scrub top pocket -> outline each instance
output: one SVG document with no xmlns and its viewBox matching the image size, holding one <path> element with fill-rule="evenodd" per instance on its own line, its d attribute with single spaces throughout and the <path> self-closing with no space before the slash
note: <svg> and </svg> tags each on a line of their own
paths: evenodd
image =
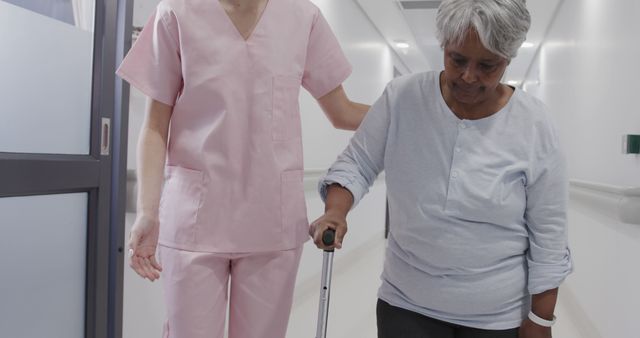
<svg viewBox="0 0 640 338">
<path fill-rule="evenodd" d="M 299 105 L 299 95 L 301 79 L 295 76 L 273 76 L 273 93 L 272 120 L 273 140 L 278 141 L 284 141 L 299 138 L 301 134 L 301 126 L 300 115 L 298 111 Z"/>
<path fill-rule="evenodd" d="M 200 171 L 174 166 L 167 166 L 165 182 L 160 203 L 160 235 L 159 242 L 168 246 L 177 247 L 195 243 L 195 230 L 198 219 L 198 213 L 202 201 L 204 188 L 203 177 L 203 173 Z"/>
</svg>

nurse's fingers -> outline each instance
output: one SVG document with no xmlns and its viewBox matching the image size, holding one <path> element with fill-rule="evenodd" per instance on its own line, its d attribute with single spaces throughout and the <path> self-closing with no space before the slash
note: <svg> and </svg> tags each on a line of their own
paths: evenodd
<svg viewBox="0 0 640 338">
<path fill-rule="evenodd" d="M 140 241 L 142 236 L 137 232 L 135 231 L 131 231 L 129 237 L 128 246 L 133 252 L 131 256 L 136 255 L 139 244 Z"/>
<path fill-rule="evenodd" d="M 134 255 L 131 259 L 130 265 L 133 270 L 140 276 L 144 278 L 146 278 L 146 272 L 141 263 L 142 258 L 136 255 Z"/>
<path fill-rule="evenodd" d="M 129 252 L 130 264 L 129 264 L 132 269 L 142 277 L 145 277 L 143 272 L 144 270 L 141 265 L 140 257 L 138 254 L 137 249 L 137 245 L 133 240 L 133 238 L 137 236 L 130 235 L 129 246 Z"/>
<path fill-rule="evenodd" d="M 151 256 L 150 259 L 151 266 L 158 271 L 162 271 L 162 266 L 157 261 L 155 256 Z"/>
<path fill-rule="evenodd" d="M 131 255 L 129 259 L 129 265 L 131 269 L 137 272 L 137 268 L 138 268 L 136 260 L 136 256 Z"/>
<path fill-rule="evenodd" d="M 145 257 L 142 259 L 142 263 L 146 273 L 146 277 L 152 282 L 159 278 L 159 274 L 155 268 L 152 265 L 149 258 Z"/>
</svg>

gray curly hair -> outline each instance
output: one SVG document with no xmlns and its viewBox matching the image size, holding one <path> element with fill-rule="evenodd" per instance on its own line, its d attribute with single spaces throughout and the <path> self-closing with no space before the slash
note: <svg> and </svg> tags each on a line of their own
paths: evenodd
<svg viewBox="0 0 640 338">
<path fill-rule="evenodd" d="M 519 48 L 525 40 L 531 21 L 530 15 L 526 7 L 526 0 L 444 0 L 439 7 L 436 19 L 438 40 L 443 48 L 449 44 L 458 45 L 463 42 L 467 32 L 471 28 L 475 29 L 483 46 L 493 53 L 509 60 L 516 56 Z"/>
</svg>

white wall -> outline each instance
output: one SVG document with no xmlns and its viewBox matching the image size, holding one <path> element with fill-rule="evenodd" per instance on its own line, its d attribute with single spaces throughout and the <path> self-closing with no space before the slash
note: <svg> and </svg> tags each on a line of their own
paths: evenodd
<svg viewBox="0 0 640 338">
<path fill-rule="evenodd" d="M 348 96 L 355 101 L 371 104 L 377 99 L 393 76 L 394 58 L 388 46 L 368 19 L 353 1 L 337 0 L 314 0 L 325 16 L 335 33 L 353 67 L 353 75 L 343 84 Z M 353 132 L 334 130 L 315 101 L 306 91 L 302 91 L 300 101 L 302 119 L 305 168 L 312 172 L 327 168 L 348 143 Z M 124 285 L 123 337 L 129 338 L 159 337 L 164 313 L 160 285 L 146 282 L 137 277 L 127 268 Z M 356 252 L 360 255 L 367 250 L 367 245 L 383 235 L 385 210 L 385 188 L 383 183 L 378 183 L 349 217 L 350 231 L 344 247 L 336 256 L 336 264 Z M 296 287 L 295 302 L 300 302 L 301 298 L 318 297 L 322 253 L 308 242 L 303 253 Z M 135 169 L 136 143 L 144 111 L 144 99 L 139 92 L 132 90 L 130 110 L 129 153 L 129 169 Z M 309 221 L 321 216 L 323 205 L 314 189 L 306 191 Z M 137 1 L 134 14 L 134 25 L 142 25 L 158 0 Z M 309 323 L 309 337 L 315 332 L 316 313 L 305 313 L 296 317 Z M 131 224 L 133 215 L 129 213 L 127 226 Z M 340 301 L 332 300 L 334 304 Z M 369 280 L 362 282 L 373 283 Z"/>
<path fill-rule="evenodd" d="M 640 73 L 640 46 L 638 42 L 640 3 L 634 0 L 608 1 L 586 0 L 565 0 L 561 5 L 557 16 L 541 49 L 537 61 L 527 79 L 525 89 L 543 99 L 555 114 L 567 153 L 570 178 L 618 186 L 640 186 L 640 156 L 621 154 L 621 135 L 630 133 L 640 134 L 640 110 L 637 103 Z M 569 236 L 576 269 L 561 290 L 571 299 L 574 317 L 582 323 L 584 337 L 638 338 L 637 316 L 640 312 L 640 271 L 638 261 L 640 254 L 640 225 L 625 224 L 616 219 L 615 207 L 621 196 L 585 191 L 574 186 L 571 195 Z"/>
<path fill-rule="evenodd" d="M 344 84 L 347 94 L 352 100 L 369 104 L 373 103 L 381 94 L 387 82 L 391 80 L 393 75 L 393 63 L 392 54 L 388 46 L 356 4 L 352 1 L 338 0 L 312 0 L 322 11 L 337 37 L 346 55 L 353 67 L 353 73 Z M 315 101 L 307 92 L 303 90 L 300 99 L 302 119 L 305 168 L 324 168 L 330 165 L 347 144 L 352 132 L 342 131 L 337 130 L 332 127 Z"/>
<path fill-rule="evenodd" d="M 604 1 L 566 0 L 562 5 L 548 37 L 543 45 L 539 59 L 539 75 L 533 72 L 527 80 L 540 80 L 538 95 L 552 108 L 565 135 L 564 142 L 569 150 L 568 156 L 572 178 L 618 185 L 640 185 L 640 157 L 631 155 L 621 156 L 621 135 L 628 133 L 640 133 L 640 110 L 636 103 L 640 84 L 637 80 L 640 76 L 638 35 L 640 24 L 636 17 L 640 14 L 640 3 L 634 0 Z"/>
</svg>

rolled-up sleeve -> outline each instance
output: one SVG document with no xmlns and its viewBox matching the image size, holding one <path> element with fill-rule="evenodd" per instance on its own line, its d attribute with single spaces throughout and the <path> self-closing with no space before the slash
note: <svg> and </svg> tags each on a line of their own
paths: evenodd
<svg viewBox="0 0 640 338">
<path fill-rule="evenodd" d="M 347 147 L 330 168 L 327 174 L 319 181 L 319 193 L 325 202 L 327 191 L 327 187 L 333 183 L 337 183 L 350 191 L 354 198 L 354 208 L 366 193 L 384 167 L 384 159 L 390 121 L 390 111 L 389 96 L 390 86 L 387 86 L 383 94 L 374 104 L 369 111 Z"/>
<path fill-rule="evenodd" d="M 562 151 L 557 148 L 535 163 L 532 180 L 527 184 L 526 194 L 527 198 L 527 204 L 525 216 L 529 238 L 529 249 L 527 254 L 528 266 L 528 289 L 531 294 L 537 294 L 552 289 L 557 288 L 572 270 L 573 266 L 568 243 L 567 218 L 568 184 L 565 161 Z"/>
</svg>

